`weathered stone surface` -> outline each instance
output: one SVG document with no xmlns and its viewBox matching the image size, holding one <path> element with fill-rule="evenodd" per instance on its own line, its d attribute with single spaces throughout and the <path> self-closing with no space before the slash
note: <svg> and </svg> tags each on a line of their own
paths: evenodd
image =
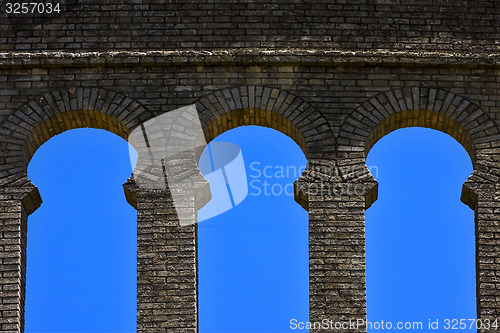
<svg viewBox="0 0 500 333">
<path fill-rule="evenodd" d="M 207 142 L 233 127 L 255 125 L 270 127 L 290 136 L 302 149 L 308 158 L 308 168 L 295 184 L 298 202 L 309 211 L 310 281 L 310 321 L 329 319 L 336 321 L 366 318 L 364 212 L 377 198 L 377 184 L 365 165 L 365 156 L 381 137 L 399 128 L 417 126 L 433 128 L 449 134 L 464 146 L 474 163 L 474 171 L 463 187 L 462 201 L 476 211 L 476 236 L 477 306 L 479 318 L 500 316 L 500 130 L 500 72 L 498 6 L 494 1 L 461 1 L 459 6 L 449 1 L 350 0 L 295 2 L 285 1 L 261 2 L 207 1 L 162 3 L 146 0 L 123 2 L 62 0 L 60 14 L 6 14 L 4 4 L 0 11 L 0 90 L 0 332 L 23 332 L 27 218 L 41 204 L 40 194 L 26 176 L 27 166 L 36 149 L 53 136 L 67 130 L 82 127 L 103 128 L 127 139 L 131 131 L 154 116 L 195 103 Z M 139 188 L 132 178 L 124 186 L 127 199 L 137 210 L 138 233 L 137 266 L 138 332 L 198 332 L 196 226 L 179 227 L 170 191 Z"/>
<path fill-rule="evenodd" d="M 139 51 L 171 49 L 268 48 L 290 48 L 360 50 L 382 49 L 418 52 L 425 51 L 465 51 L 486 50 L 497 53 L 498 9 L 495 2 L 486 0 L 463 1 L 459 4 L 445 0 L 400 1 L 394 0 L 351 0 L 292 2 L 284 0 L 235 2 L 226 0 L 214 2 L 199 1 L 166 2 L 147 0 L 101 2 L 97 0 L 60 0 L 60 13 L 8 14 L 4 3 L 0 15 L 0 50 L 30 51 L 37 50 L 122 50 L 130 49 Z"/>
</svg>

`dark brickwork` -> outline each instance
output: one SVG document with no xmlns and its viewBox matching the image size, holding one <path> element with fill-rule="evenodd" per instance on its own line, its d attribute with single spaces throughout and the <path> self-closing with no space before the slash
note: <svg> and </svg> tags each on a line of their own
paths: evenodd
<svg viewBox="0 0 500 333">
<path fill-rule="evenodd" d="M 174 49 L 261 48 L 317 48 L 334 49 L 443 50 L 461 51 L 482 50 L 498 51 L 497 37 L 500 27 L 498 17 L 500 10 L 497 1 L 487 0 L 452 1 L 446 0 L 374 0 L 296 1 L 282 0 L 270 2 L 262 1 L 204 1 L 196 2 L 184 1 L 134 0 L 119 2 L 105 2 L 94 0 L 60 0 L 62 13 L 11 16 L 3 10 L 0 16 L 0 50 L 93 50 L 127 49 L 140 50 Z"/>
<path fill-rule="evenodd" d="M 180 227 L 176 220 L 176 212 L 169 191 L 135 189 L 131 189 L 137 198 L 138 221 L 137 234 L 138 251 L 137 260 L 137 327 L 139 332 L 197 332 L 198 323 L 197 306 L 197 241 L 195 225 Z"/>
<path fill-rule="evenodd" d="M 167 2 L 140 0 L 101 3 L 93 0 L 62 1 L 61 14 L 6 14 L 2 2 L 0 21 L 0 85 L 0 332 L 23 332 L 26 259 L 25 254 L 28 216 L 41 205 L 40 194 L 26 176 L 27 166 L 36 149 L 53 136 L 72 128 L 89 127 L 105 129 L 125 138 L 142 122 L 185 105 L 196 104 L 207 142 L 226 131 L 239 126 L 258 125 L 273 128 L 293 138 L 309 159 L 306 171 L 296 182 L 296 200 L 309 211 L 310 283 L 310 320 L 366 318 L 364 213 L 377 198 L 377 184 L 365 165 L 365 156 L 378 139 L 399 128 L 415 126 L 434 128 L 450 135 L 463 145 L 473 160 L 474 172 L 464 184 L 461 200 L 476 212 L 477 308 L 479 318 L 500 317 L 500 130 L 500 107 L 499 4 L 495 1 L 445 1 L 367 0 L 244 2 Z M 139 188 L 132 177 L 124 186 L 126 198 L 138 211 L 137 322 L 138 332 L 198 332 L 197 299 L 197 251 L 195 226 L 179 227 L 170 191 Z"/>
</svg>

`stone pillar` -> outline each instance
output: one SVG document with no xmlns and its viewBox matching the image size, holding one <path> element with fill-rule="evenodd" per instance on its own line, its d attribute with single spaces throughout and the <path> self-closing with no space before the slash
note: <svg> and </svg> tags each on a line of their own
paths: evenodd
<svg viewBox="0 0 500 333">
<path fill-rule="evenodd" d="M 326 174 L 311 174 L 314 179 L 308 179 L 307 175 L 300 178 L 296 183 L 301 201 L 307 201 L 307 206 L 309 213 L 309 276 L 310 322 L 321 322 L 328 319 L 331 326 L 336 322 L 345 324 L 338 332 L 366 332 L 366 291 L 365 268 L 365 209 L 367 205 L 367 198 L 376 192 L 376 182 L 358 183 L 350 183 L 339 177 L 332 177 Z M 332 328 L 321 327 L 316 329 L 312 328 L 310 332 L 322 332 Z"/>
<path fill-rule="evenodd" d="M 27 224 L 28 214 L 31 214 L 41 203 L 38 191 L 33 185 L 27 182 L 25 186 L 13 187 L 0 187 L 0 297 L 1 301 L 0 306 L 0 332 L 14 332 L 18 333 L 24 331 L 24 313 L 26 278 L 26 256 L 27 234 Z"/>
<path fill-rule="evenodd" d="M 477 313 L 478 319 L 482 320 L 485 325 L 488 319 L 493 323 L 496 319 L 497 329 L 491 328 L 489 330 L 500 331 L 500 213 L 500 189 L 498 184 L 489 184 L 491 185 L 482 186 L 477 190 L 477 197 L 475 219 L 476 251 L 476 285 Z M 485 326 L 485 330 L 477 330 L 488 332 Z"/>
<path fill-rule="evenodd" d="M 197 291 L 197 244 L 196 225 L 180 226 L 169 190 L 158 190 L 133 188 L 129 185 L 125 185 L 128 201 L 137 208 L 137 332 L 147 332 L 196 333 L 198 326 Z"/>
<path fill-rule="evenodd" d="M 477 318 L 481 320 L 482 326 L 478 325 L 478 332 L 496 332 L 500 330 L 500 179 L 497 161 L 492 166 L 490 160 L 496 161 L 490 156 L 478 154 L 479 158 L 474 171 L 464 184 L 461 200 L 475 211 L 476 264 L 476 290 Z"/>
<path fill-rule="evenodd" d="M 489 149 L 484 152 L 478 152 L 474 170 L 463 186 L 461 200 L 475 211 L 476 264 L 476 290 L 477 318 L 481 320 L 484 327 L 478 326 L 478 332 L 488 332 L 499 331 L 500 321 L 500 217 L 500 172 L 498 165 L 500 154 L 496 154 L 495 150 Z M 496 322 L 496 326 L 489 326 Z"/>
<path fill-rule="evenodd" d="M 335 322 L 344 322 L 360 320 L 366 320 L 366 293 L 365 270 L 365 242 L 364 215 L 365 203 L 364 196 L 341 196 L 309 196 L 309 239 L 310 287 L 310 321 L 314 322 L 329 319 Z M 346 332 L 360 332 L 365 330 L 364 329 L 342 329 Z M 311 330 L 311 332 L 318 332 L 321 330 Z"/>
<path fill-rule="evenodd" d="M 0 248 L 1 277 L 0 282 L 1 288 L 0 293 L 1 299 L 0 310 L 1 314 L 0 318 L 1 332 L 22 332 L 24 328 L 24 311 L 25 289 L 26 265 L 26 244 L 27 222 L 27 214 L 20 201 L 9 199 L 10 195 L 2 194 L 2 199 L 0 203 L 0 227 L 1 229 Z"/>
</svg>

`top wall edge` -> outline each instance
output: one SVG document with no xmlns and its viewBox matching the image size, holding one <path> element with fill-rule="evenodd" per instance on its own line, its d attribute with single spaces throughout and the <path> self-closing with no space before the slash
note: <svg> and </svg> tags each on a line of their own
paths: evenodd
<svg viewBox="0 0 500 333">
<path fill-rule="evenodd" d="M 170 66 L 231 65 L 264 66 L 268 65 L 335 66 L 427 66 L 496 67 L 500 65 L 500 53 L 484 53 L 405 51 L 395 51 L 379 49 L 359 51 L 306 49 L 219 49 L 217 50 L 172 50 L 138 51 L 71 52 L 59 51 L 35 52 L 8 52 L 0 53 L 0 68 L 30 68 L 95 67 L 150 66 Z"/>
</svg>

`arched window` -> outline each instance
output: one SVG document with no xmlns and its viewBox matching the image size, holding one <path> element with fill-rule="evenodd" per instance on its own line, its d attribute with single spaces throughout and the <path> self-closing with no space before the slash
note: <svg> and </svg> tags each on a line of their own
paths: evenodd
<svg viewBox="0 0 500 333">
<path fill-rule="evenodd" d="M 443 329 L 444 319 L 476 319 L 475 288 L 475 255 L 474 212 L 460 201 L 462 186 L 472 172 L 471 160 L 464 148 L 453 138 L 439 131 L 423 128 L 407 128 L 397 130 L 385 136 L 372 147 L 367 158 L 367 164 L 372 174 L 379 182 L 378 200 L 366 211 L 366 260 L 368 321 L 375 323 L 383 320 L 393 322 L 423 322 L 423 329 L 429 329 L 429 319 L 433 323 L 439 319 L 439 328 Z M 470 324 L 467 320 L 467 330 Z"/>
<path fill-rule="evenodd" d="M 281 332 L 290 331 L 290 320 L 294 318 L 307 323 L 309 314 L 309 303 L 308 220 L 307 213 L 294 199 L 294 182 L 303 172 L 306 162 L 305 155 L 293 140 L 276 130 L 255 126 L 245 126 L 230 130 L 218 136 L 212 142 L 232 142 L 240 147 L 245 166 L 248 188 L 248 194 L 242 202 L 226 212 L 198 223 L 199 307 L 200 333 L 243 332 Z"/>
<path fill-rule="evenodd" d="M 29 165 L 28 176 L 38 186 L 45 203 L 28 219 L 26 322 L 26 332 L 133 332 L 136 328 L 136 210 L 126 202 L 122 185 L 132 172 L 127 142 L 116 135 L 103 130 L 89 129 L 74 129 L 53 137 L 36 152 Z"/>
</svg>

